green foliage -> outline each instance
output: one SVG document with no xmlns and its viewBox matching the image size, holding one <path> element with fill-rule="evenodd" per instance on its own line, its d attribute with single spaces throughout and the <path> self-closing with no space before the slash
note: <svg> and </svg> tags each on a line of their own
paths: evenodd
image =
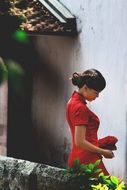
<svg viewBox="0 0 127 190">
<path fill-rule="evenodd" d="M 15 94 L 20 94 L 21 91 L 23 86 L 24 75 L 25 73 L 22 67 L 17 63 L 11 60 L 2 61 L 4 60 L 0 57 L 0 85 L 6 80 L 8 80 L 9 85 L 12 90 Z"/>
<path fill-rule="evenodd" d="M 127 187 L 125 183 L 121 180 L 119 179 L 115 176 L 107 176 L 105 175 L 101 172 L 102 170 L 98 168 L 98 164 L 99 165 L 101 160 L 97 160 L 95 163 L 91 163 L 87 165 L 83 164 L 82 163 L 81 165 L 79 160 L 75 160 L 72 167 L 65 170 L 65 175 L 69 177 L 68 183 L 69 182 L 70 184 L 74 184 L 75 189 L 74 187 L 73 189 L 80 190 L 123 190 L 127 189 Z"/>
<path fill-rule="evenodd" d="M 24 71 L 22 67 L 17 63 L 11 60 L 7 60 L 6 62 L 8 73 L 8 79 L 10 86 L 13 90 L 14 92 L 18 94 L 19 93 L 20 93 L 22 87 L 23 81 Z"/>
<path fill-rule="evenodd" d="M 79 160 L 74 160 L 73 166 L 70 168 L 66 169 L 66 172 L 65 173 L 69 175 L 88 175 L 90 176 L 97 173 L 101 172 L 101 169 L 98 169 L 97 167 L 100 163 L 101 160 L 97 160 L 95 163 L 91 163 L 87 165 L 83 164 L 82 163 L 81 165 Z"/>
<path fill-rule="evenodd" d="M 24 43 L 25 43 L 29 42 L 28 37 L 25 31 L 21 30 L 20 31 L 19 29 L 15 31 L 13 35 L 13 38 L 18 41 Z"/>
<path fill-rule="evenodd" d="M 97 174 L 97 173 L 101 172 L 101 169 L 98 169 L 97 167 L 99 164 L 101 160 L 97 160 L 95 163 L 91 163 L 87 165 L 83 164 L 82 163 L 81 165 L 79 160 L 75 160 L 72 167 L 65 170 L 65 175 L 69 177 L 69 183 L 71 184 L 73 183 L 75 187 L 76 190 L 80 189 L 81 190 L 89 190 L 91 189 L 91 185 L 96 183 L 96 177 L 94 177 L 94 175 L 96 176 Z"/>
<path fill-rule="evenodd" d="M 112 175 L 108 176 L 105 176 L 102 172 L 100 175 L 99 173 L 98 179 L 99 183 L 104 184 L 108 187 L 109 190 L 122 190 L 127 189 L 127 187 L 125 183 L 121 180 L 115 176 L 110 176 Z"/>
<path fill-rule="evenodd" d="M 0 59 L 0 83 L 1 85 L 3 81 L 4 83 L 5 79 L 6 81 L 8 77 L 8 71 L 6 66 L 1 57 Z"/>
<path fill-rule="evenodd" d="M 95 190 L 108 190 L 109 188 L 108 189 L 107 185 L 99 183 L 98 185 L 91 185 L 92 189 Z"/>
</svg>

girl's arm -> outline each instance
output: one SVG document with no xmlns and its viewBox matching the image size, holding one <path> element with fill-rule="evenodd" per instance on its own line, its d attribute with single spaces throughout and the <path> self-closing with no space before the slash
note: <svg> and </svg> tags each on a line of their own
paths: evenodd
<svg viewBox="0 0 127 190">
<path fill-rule="evenodd" d="M 75 126 L 75 138 L 74 136 L 75 140 L 75 143 L 77 147 L 89 150 L 89 151 L 103 155 L 105 158 L 113 158 L 114 156 L 113 152 L 110 150 L 100 148 L 87 141 L 85 137 L 86 135 L 86 126 L 82 125 L 80 126 Z"/>
</svg>

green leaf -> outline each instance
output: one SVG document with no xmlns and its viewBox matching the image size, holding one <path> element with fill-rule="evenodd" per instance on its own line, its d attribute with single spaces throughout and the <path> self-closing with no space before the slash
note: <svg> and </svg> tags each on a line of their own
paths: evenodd
<svg viewBox="0 0 127 190">
<path fill-rule="evenodd" d="M 75 167 L 79 166 L 80 162 L 77 158 L 75 161 L 74 159 L 73 166 L 74 167 Z"/>
<path fill-rule="evenodd" d="M 118 178 L 114 176 L 111 176 L 110 178 L 112 183 L 114 183 L 117 187 L 119 183 L 119 182 Z"/>
<path fill-rule="evenodd" d="M 109 190 L 109 188 L 104 184 L 99 183 L 98 185 L 91 185 L 92 189 L 93 190 Z"/>
<path fill-rule="evenodd" d="M 99 174 L 99 177 L 103 177 L 104 175 L 103 171 L 102 173 Z"/>
<path fill-rule="evenodd" d="M 94 164 L 91 164 L 91 162 L 88 166 L 89 169 L 92 170 L 94 169 Z"/>
<path fill-rule="evenodd" d="M 87 168 L 88 167 L 84 164 L 81 164 L 80 167 L 80 169 L 85 171 Z"/>
<path fill-rule="evenodd" d="M 99 160 L 101 159 L 97 160 L 94 164 L 95 168 L 96 167 L 100 164 L 101 160 Z"/>
<path fill-rule="evenodd" d="M 70 173 L 69 169 L 65 169 L 63 172 L 63 175 L 68 175 Z"/>
<path fill-rule="evenodd" d="M 91 173 L 93 172 L 89 169 L 86 169 L 86 173 L 90 174 Z"/>
<path fill-rule="evenodd" d="M 97 169 L 93 172 L 95 173 L 99 173 L 103 170 L 101 169 Z"/>
<path fill-rule="evenodd" d="M 105 180 L 109 178 L 109 176 L 104 175 L 103 171 L 102 173 L 100 173 L 98 177 Z"/>
<path fill-rule="evenodd" d="M 112 185 L 112 184 L 111 180 L 106 180 L 106 183 L 110 185 Z"/>
<path fill-rule="evenodd" d="M 126 189 L 126 186 L 124 182 L 122 181 L 118 186 L 116 189 L 117 190 L 121 190 Z"/>
</svg>

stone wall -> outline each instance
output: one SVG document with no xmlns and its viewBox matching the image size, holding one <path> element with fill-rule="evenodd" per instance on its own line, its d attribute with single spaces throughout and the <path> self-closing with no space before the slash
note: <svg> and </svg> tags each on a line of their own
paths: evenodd
<svg viewBox="0 0 127 190">
<path fill-rule="evenodd" d="M 16 159 L 9 157 L 0 156 L 0 190 L 65 190 L 69 189 L 70 190 L 72 189 L 67 182 L 68 180 L 64 173 L 64 169 L 62 169 L 32 162 L 24 160 L 18 159 Z"/>
</svg>

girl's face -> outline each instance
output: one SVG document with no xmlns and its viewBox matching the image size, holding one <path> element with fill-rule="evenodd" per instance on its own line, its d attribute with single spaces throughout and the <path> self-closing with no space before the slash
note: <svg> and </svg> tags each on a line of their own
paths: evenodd
<svg viewBox="0 0 127 190">
<path fill-rule="evenodd" d="M 87 101 L 91 101 L 90 102 L 94 100 L 98 97 L 99 97 L 99 94 L 100 92 L 90 88 L 88 88 L 85 84 L 84 88 L 83 95 Z"/>
</svg>

